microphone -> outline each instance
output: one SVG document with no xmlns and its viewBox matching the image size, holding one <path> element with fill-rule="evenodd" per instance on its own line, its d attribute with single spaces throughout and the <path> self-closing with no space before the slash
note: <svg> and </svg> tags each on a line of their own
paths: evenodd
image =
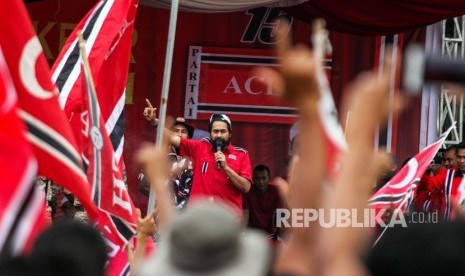
<svg viewBox="0 0 465 276">
<path fill-rule="evenodd" d="M 430 57 L 425 55 L 423 47 L 417 45 L 413 45 L 408 48 L 405 53 L 405 59 L 403 77 L 403 88 L 414 93 L 418 93 L 423 87 L 424 83 L 433 82 L 450 82 L 460 84 L 465 84 L 465 62 L 462 60 L 456 60 L 440 57 Z"/>
<path fill-rule="evenodd" d="M 216 147 L 216 151 L 219 152 L 221 152 L 222 148 L 221 146 L 217 145 Z M 217 168 L 218 170 L 221 169 L 221 162 L 219 161 L 217 161 Z"/>
<path fill-rule="evenodd" d="M 214 146 L 216 150 L 216 152 L 221 152 L 223 147 L 225 143 L 225 141 L 223 139 L 219 138 L 220 139 L 215 139 L 214 142 Z M 217 168 L 218 170 L 221 169 L 221 162 L 219 161 L 217 161 Z"/>
</svg>

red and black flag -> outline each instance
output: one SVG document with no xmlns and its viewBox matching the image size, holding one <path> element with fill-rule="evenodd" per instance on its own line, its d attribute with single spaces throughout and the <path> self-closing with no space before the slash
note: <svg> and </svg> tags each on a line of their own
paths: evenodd
<svg viewBox="0 0 465 276">
<path fill-rule="evenodd" d="M 0 260 L 22 253 L 31 245 L 37 236 L 48 224 L 45 218 L 45 203 L 44 194 L 39 192 L 35 184 L 37 173 L 37 163 L 29 143 L 26 139 L 26 127 L 18 116 L 17 95 L 0 46 L 0 174 L 3 180 L 0 189 Z"/>
<path fill-rule="evenodd" d="M 103 119 L 105 128 L 111 140 L 118 166 L 122 169 L 122 155 L 124 140 L 124 116 L 125 90 L 129 66 L 131 43 L 138 0 L 102 0 L 97 3 L 80 22 L 69 37 L 52 68 L 52 78 L 59 90 L 61 107 L 72 121 L 73 127 L 79 128 L 81 124 L 76 116 L 71 116 L 75 112 L 80 112 L 81 106 L 81 78 L 83 77 L 79 60 L 79 49 L 77 31 L 81 31 L 86 44 L 86 49 L 98 99 L 100 103 L 101 115 Z M 79 131 L 75 129 L 75 133 Z"/>
<path fill-rule="evenodd" d="M 415 195 L 417 185 L 423 175 L 450 132 L 455 127 L 452 126 L 435 142 L 425 148 L 407 162 L 391 180 L 387 183 L 370 198 L 369 203 L 370 207 L 377 210 L 384 209 L 392 209 L 404 211 L 408 208 Z"/>
<path fill-rule="evenodd" d="M 108 249 L 114 250 L 114 254 L 109 254 L 109 266 L 106 270 L 113 275 L 126 275 L 129 271 L 129 263 L 125 250 L 126 246 L 130 240 L 136 233 L 136 223 L 135 208 L 128 193 L 120 170 L 117 164 L 112 144 L 106 131 L 92 77 L 84 49 L 84 41 L 81 45 L 83 66 L 81 71 L 83 72 L 82 85 L 82 113 L 86 119 L 84 123 L 84 129 L 88 131 L 82 132 L 83 150 L 83 154 L 88 162 L 87 173 L 88 181 L 92 187 L 92 195 L 94 202 L 99 209 L 100 215 L 97 225 L 106 241 L 107 245 L 111 244 Z"/>
<path fill-rule="evenodd" d="M 39 175 L 44 176 L 62 186 L 74 194 L 82 204 L 91 218 L 97 216 L 96 209 L 90 197 L 90 188 L 83 170 L 81 158 L 68 120 L 58 104 L 58 92 L 51 80 L 50 71 L 39 41 L 35 33 L 23 2 L 19 0 L 8 0 L 3 2 L 0 11 L 0 42 L 18 97 L 18 101 L 20 109 L 19 114 L 27 126 L 27 138 L 33 147 L 34 154 L 38 162 Z"/>
</svg>

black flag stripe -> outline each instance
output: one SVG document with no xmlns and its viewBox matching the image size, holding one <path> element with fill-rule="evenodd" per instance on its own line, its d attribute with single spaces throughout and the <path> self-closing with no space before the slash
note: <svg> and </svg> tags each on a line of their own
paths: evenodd
<svg viewBox="0 0 465 276">
<path fill-rule="evenodd" d="M 56 84 L 60 92 L 61 92 L 67 80 L 73 69 L 79 61 L 80 54 L 79 45 L 77 42 L 67 59 L 66 62 L 60 72 L 59 76 L 57 77 Z M 99 7 L 90 19 L 89 23 L 86 27 L 82 33 L 84 39 L 87 40 L 89 36 L 94 29 L 96 22 L 105 6 L 109 2 L 105 0 L 105 3 Z"/>
<path fill-rule="evenodd" d="M 83 171 L 79 161 L 71 151 L 69 151 L 67 147 L 63 144 L 61 140 L 56 139 L 60 137 L 55 137 L 46 130 L 40 128 L 40 126 L 32 122 L 27 118 L 23 117 L 24 121 L 27 127 L 30 134 L 34 136 L 38 139 L 51 146 L 52 147 L 65 158 L 69 160 L 72 164 L 76 166 L 76 169 Z M 45 148 L 41 148 L 45 151 L 49 151 Z M 52 154 L 54 153 L 49 153 Z"/>
</svg>

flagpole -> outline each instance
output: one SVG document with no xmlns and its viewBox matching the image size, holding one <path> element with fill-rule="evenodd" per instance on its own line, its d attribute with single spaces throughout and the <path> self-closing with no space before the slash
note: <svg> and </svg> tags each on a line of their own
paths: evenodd
<svg viewBox="0 0 465 276">
<path fill-rule="evenodd" d="M 168 32 L 167 47 L 166 52 L 164 73 L 163 80 L 161 97 L 159 114 L 158 119 L 159 119 L 158 123 L 159 127 L 157 128 L 156 143 L 157 148 L 161 149 L 163 141 L 164 128 L 165 124 L 166 118 L 167 103 L 169 94 L 169 88 L 171 73 L 171 68 L 173 53 L 177 21 L 178 10 L 179 4 L 179 0 L 172 0 L 171 5 L 170 19 Z M 149 200 L 148 204 L 147 213 L 148 214 L 154 209 L 156 201 L 156 197 L 154 189 L 150 188 Z"/>
<path fill-rule="evenodd" d="M 80 55 L 84 69 L 83 67 L 82 77 L 85 78 L 86 75 L 91 89 L 88 89 L 88 93 L 91 94 L 95 93 L 95 87 L 92 74 L 91 68 L 89 62 L 84 39 L 81 31 L 77 31 L 78 42 L 80 53 Z M 95 182 L 92 186 L 91 193 L 92 198 L 93 198 L 95 203 L 97 204 L 97 200 L 94 198 L 96 193 L 96 187 Z M 89 106 L 93 105 L 90 102 L 92 97 L 98 98 L 95 94 L 92 96 L 88 95 Z M 89 108 L 89 116 L 92 116 L 92 112 L 93 113 L 91 108 Z M 95 151 L 95 144 L 93 147 Z M 88 72 L 88 74 L 85 73 Z"/>
<path fill-rule="evenodd" d="M 372 247 L 375 247 L 380 240 L 383 236 L 386 231 L 386 230 L 391 226 L 387 225 L 386 226 L 382 232 L 378 237 L 375 242 L 374 242 Z M 404 205 L 406 202 L 408 198 L 408 196 L 405 196 L 405 197 L 400 205 L 394 210 L 393 214 L 400 211 L 400 210 Z"/>
<path fill-rule="evenodd" d="M 87 72 L 91 72 L 91 70 L 88 59 L 87 53 L 85 47 L 85 42 L 81 31 L 77 31 L 77 35 L 79 42 L 79 47 L 81 55 L 81 58 L 83 62 L 83 66 L 86 68 Z M 93 91 L 95 91 L 95 87 L 92 74 L 89 74 L 88 78 L 89 80 L 89 84 L 91 87 Z"/>
</svg>

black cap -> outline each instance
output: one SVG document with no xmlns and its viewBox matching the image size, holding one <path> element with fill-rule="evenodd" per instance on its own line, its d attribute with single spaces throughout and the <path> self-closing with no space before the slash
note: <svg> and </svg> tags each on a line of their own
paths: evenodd
<svg viewBox="0 0 465 276">
<path fill-rule="evenodd" d="M 182 125 L 187 128 L 189 140 L 190 139 L 193 137 L 194 129 L 191 125 L 187 124 L 185 118 L 181 117 L 178 117 L 174 120 L 173 125 Z"/>
</svg>

